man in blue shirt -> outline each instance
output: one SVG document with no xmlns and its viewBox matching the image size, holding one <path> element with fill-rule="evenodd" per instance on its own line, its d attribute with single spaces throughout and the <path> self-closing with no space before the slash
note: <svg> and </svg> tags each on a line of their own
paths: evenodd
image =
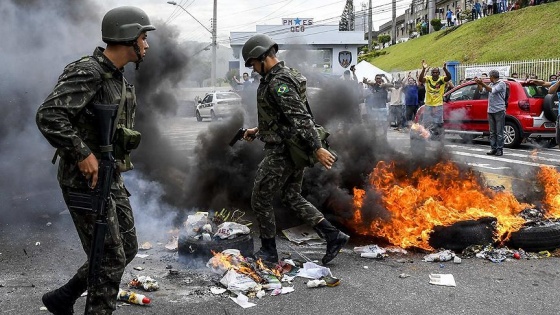
<svg viewBox="0 0 560 315">
<path fill-rule="evenodd" d="M 499 73 L 496 69 L 489 72 L 490 79 L 490 83 L 488 86 L 481 78 L 474 78 L 474 80 L 478 85 L 480 90 L 484 90 L 489 93 L 488 98 L 488 117 L 489 125 L 491 150 L 486 154 L 491 155 L 502 156 L 503 154 L 505 117 L 506 105 L 506 85 L 504 81 L 499 80 Z"/>
</svg>

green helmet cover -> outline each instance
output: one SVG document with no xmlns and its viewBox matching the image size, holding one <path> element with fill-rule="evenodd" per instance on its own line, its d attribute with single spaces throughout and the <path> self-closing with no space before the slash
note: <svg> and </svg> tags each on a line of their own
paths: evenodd
<svg viewBox="0 0 560 315">
<path fill-rule="evenodd" d="M 277 53 L 278 49 L 278 44 L 272 40 L 269 36 L 262 34 L 258 34 L 251 37 L 244 45 L 242 49 L 242 55 L 245 62 L 245 67 L 250 67 L 250 59 L 258 59 L 273 47 Z"/>
<path fill-rule="evenodd" d="M 156 29 L 150 22 L 149 18 L 145 12 L 139 8 L 131 6 L 123 6 L 112 9 L 106 13 L 102 21 L 102 40 L 106 43 L 127 43 L 135 41 L 140 36 L 142 32 L 155 30 Z"/>
</svg>

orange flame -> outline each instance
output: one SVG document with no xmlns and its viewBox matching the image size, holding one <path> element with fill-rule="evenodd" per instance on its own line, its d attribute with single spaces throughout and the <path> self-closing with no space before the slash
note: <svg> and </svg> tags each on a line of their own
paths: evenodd
<svg viewBox="0 0 560 315">
<path fill-rule="evenodd" d="M 518 230 L 525 221 L 516 214 L 532 205 L 520 203 L 510 192 L 496 192 L 488 188 L 473 170 L 463 171 L 451 162 L 441 162 L 428 169 L 419 169 L 409 176 L 406 171 L 397 169 L 394 164 L 380 161 L 371 174 L 369 183 L 374 190 L 381 195 L 381 203 L 389 212 L 391 216 L 388 220 L 377 219 L 372 222 L 363 222 L 361 211 L 366 191 L 354 187 L 354 216 L 349 224 L 360 234 L 385 238 L 391 243 L 404 248 L 413 247 L 432 249 L 428 242 L 430 234 L 435 226 L 447 226 L 463 220 L 474 220 L 484 217 L 495 217 L 498 222 L 497 226 L 498 238 L 502 240 L 506 239 L 512 231 Z M 541 176 L 548 176 L 542 181 L 554 183 L 547 188 L 547 195 L 552 196 L 546 203 L 560 215 L 560 194 L 559 175 L 555 170 L 542 171 Z"/>
<path fill-rule="evenodd" d="M 543 183 L 544 191 L 544 196 L 543 205 L 547 209 L 546 218 L 555 218 L 560 217 L 560 174 L 555 168 L 551 167 L 541 167 L 540 171 L 537 177 L 540 182 Z"/>
</svg>

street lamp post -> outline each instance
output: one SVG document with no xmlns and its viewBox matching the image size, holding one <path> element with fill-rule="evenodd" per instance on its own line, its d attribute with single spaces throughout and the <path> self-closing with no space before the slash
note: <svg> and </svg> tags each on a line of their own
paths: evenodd
<svg viewBox="0 0 560 315">
<path fill-rule="evenodd" d="M 169 1 L 166 3 L 178 6 L 190 16 L 212 35 L 212 61 L 211 78 L 211 82 L 213 89 L 216 85 L 216 68 L 217 52 L 216 53 L 217 44 L 217 0 L 214 0 L 213 15 L 212 26 L 212 30 L 209 29 L 197 19 L 181 5 L 173 1 Z"/>
</svg>

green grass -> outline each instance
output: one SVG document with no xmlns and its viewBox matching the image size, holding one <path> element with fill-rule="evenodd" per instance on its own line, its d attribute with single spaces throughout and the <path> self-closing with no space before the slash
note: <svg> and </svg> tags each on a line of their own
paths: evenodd
<svg viewBox="0 0 560 315">
<path fill-rule="evenodd" d="M 365 57 L 367 61 L 386 71 L 402 71 L 421 68 L 421 60 L 425 59 L 428 64 L 434 66 L 439 66 L 448 61 L 458 61 L 462 63 L 477 63 L 541 59 L 560 58 L 560 1 L 528 8 L 490 16 L 475 21 L 462 24 L 446 34 L 442 30 L 383 49 L 387 54 L 376 57 Z"/>
</svg>

